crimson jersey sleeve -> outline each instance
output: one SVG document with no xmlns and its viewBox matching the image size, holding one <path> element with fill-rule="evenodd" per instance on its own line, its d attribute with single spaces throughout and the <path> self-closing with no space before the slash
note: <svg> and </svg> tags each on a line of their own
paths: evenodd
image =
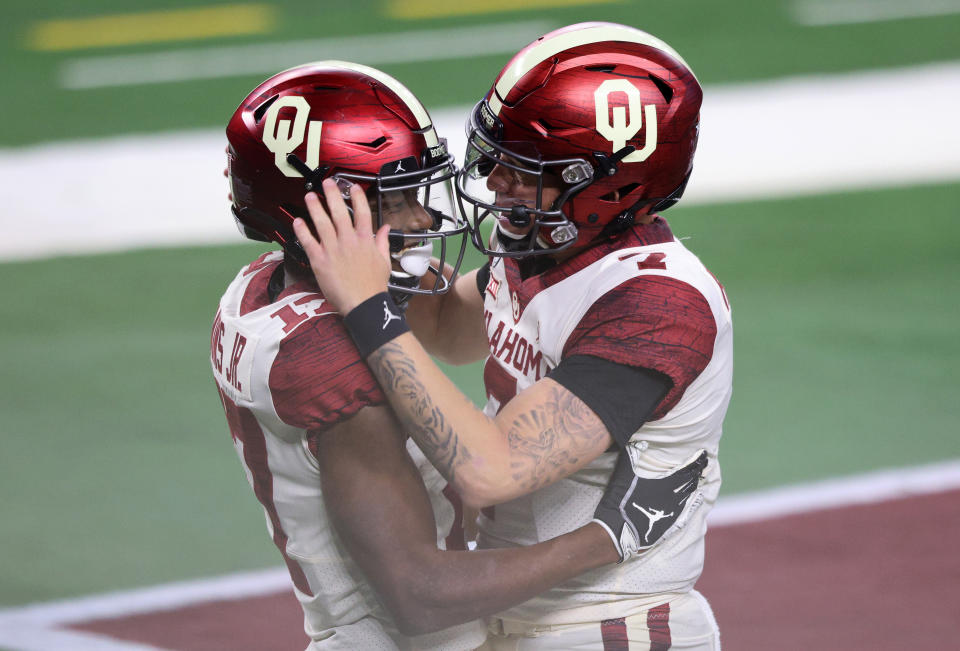
<svg viewBox="0 0 960 651">
<path fill-rule="evenodd" d="M 562 356 L 589 355 L 622 364 L 655 370 L 667 376 L 673 385 L 650 418 L 659 419 L 675 405 L 691 382 L 702 372 L 711 359 L 717 330 L 714 316 L 706 299 L 692 286 L 679 280 L 664 276 L 646 275 L 628 280 L 606 294 L 593 304 L 567 340 Z"/>
<path fill-rule="evenodd" d="M 281 420 L 294 427 L 311 430 L 324 430 L 355 414 L 364 407 L 386 404 L 385 398 L 377 382 L 362 359 L 339 318 L 328 315 L 312 319 L 283 340 L 270 373 L 269 382 L 275 408 Z"/>
</svg>

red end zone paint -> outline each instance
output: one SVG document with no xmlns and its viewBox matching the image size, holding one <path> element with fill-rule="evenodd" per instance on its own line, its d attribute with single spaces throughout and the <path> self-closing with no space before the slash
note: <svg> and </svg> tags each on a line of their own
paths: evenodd
<svg viewBox="0 0 960 651">
<path fill-rule="evenodd" d="M 954 648 L 960 633 L 956 607 L 960 596 L 960 563 L 956 555 L 956 541 L 960 540 L 960 490 L 822 511 L 709 530 L 707 537 L 705 572 L 696 586 L 712 604 L 725 648 L 744 650 L 869 649 L 873 651 Z"/>
<path fill-rule="evenodd" d="M 761 522 L 713 528 L 708 534 L 706 572 L 697 586 L 715 609 L 725 647 L 741 651 L 821 649 L 862 649 L 898 651 L 911 648 L 951 649 L 960 634 L 956 617 L 957 587 L 960 582 L 960 567 L 955 554 L 955 541 L 960 540 L 960 489 L 948 492 L 778 518 Z M 300 610 L 292 594 L 285 592 L 273 596 L 215 602 L 176 610 L 88 622 L 71 628 L 181 651 L 300 649 L 305 646 Z"/>
<path fill-rule="evenodd" d="M 117 639 L 148 644 L 165 649 L 184 651 L 298 651 L 304 649 L 310 641 L 303 631 L 303 613 L 291 590 L 273 595 L 229 601 L 220 601 L 179 609 L 108 620 L 95 621 L 71 627 L 76 630 L 105 634 Z"/>
</svg>

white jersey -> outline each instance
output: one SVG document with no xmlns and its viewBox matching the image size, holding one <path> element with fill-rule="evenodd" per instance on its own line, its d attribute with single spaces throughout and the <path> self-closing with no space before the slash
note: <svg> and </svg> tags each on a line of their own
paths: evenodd
<svg viewBox="0 0 960 651">
<path fill-rule="evenodd" d="M 367 405 L 386 404 L 382 393 L 343 328 L 341 320 L 312 285 L 298 284 L 286 288 L 273 303 L 266 294 L 270 276 L 282 263 L 282 253 L 269 253 L 241 270 L 221 299 L 211 338 L 211 362 L 235 447 L 256 496 L 264 508 L 268 532 L 284 558 L 305 616 L 305 631 L 312 641 L 309 649 L 473 649 L 482 643 L 486 633 L 478 621 L 429 635 L 412 638 L 401 637 L 332 527 L 324 507 L 318 463 L 314 454 L 315 433 L 349 417 Z M 423 476 L 433 506 L 438 527 L 438 544 L 442 547 L 454 524 L 454 506 L 442 495 L 446 482 L 412 443 L 407 446 Z"/>
<path fill-rule="evenodd" d="M 500 615 L 504 619 L 544 625 L 578 623 L 624 617 L 692 588 L 703 568 L 705 517 L 716 500 L 721 479 L 717 453 L 724 417 L 732 390 L 732 317 L 723 289 L 702 263 L 671 234 L 666 222 L 658 217 L 653 224 L 635 227 L 614 245 L 600 245 L 524 281 L 514 260 L 494 259 L 484 299 L 485 317 L 491 353 L 484 370 L 489 415 L 494 415 L 502 405 L 571 355 L 590 355 L 621 363 L 654 369 L 669 376 L 674 385 L 649 420 L 630 439 L 647 443 L 639 462 L 647 471 L 660 472 L 674 468 L 703 448 L 710 458 L 701 485 L 704 501 L 681 531 L 647 553 L 622 564 L 590 571 Z M 573 475 L 533 493 L 486 510 L 480 522 L 480 547 L 495 547 L 535 544 L 572 530 L 591 519 L 616 460 L 616 452 L 607 452 Z"/>
</svg>

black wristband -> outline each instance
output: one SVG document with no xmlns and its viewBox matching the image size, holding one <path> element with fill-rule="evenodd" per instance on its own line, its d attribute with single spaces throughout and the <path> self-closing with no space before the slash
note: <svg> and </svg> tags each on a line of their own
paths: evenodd
<svg viewBox="0 0 960 651">
<path fill-rule="evenodd" d="M 396 306 L 393 300 L 387 292 L 383 292 L 364 301 L 348 313 L 343 319 L 344 324 L 360 353 L 361 357 L 365 358 L 371 353 L 389 341 L 409 331 L 403 312 Z"/>
<path fill-rule="evenodd" d="M 489 281 L 491 270 L 491 263 L 488 262 L 479 268 L 476 277 L 477 290 L 481 297 L 485 297 L 485 291 Z"/>
</svg>

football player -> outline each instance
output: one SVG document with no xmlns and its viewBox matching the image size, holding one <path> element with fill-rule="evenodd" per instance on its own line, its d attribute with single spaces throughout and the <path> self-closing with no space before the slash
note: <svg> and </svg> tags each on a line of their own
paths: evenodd
<svg viewBox="0 0 960 651">
<path fill-rule="evenodd" d="M 328 61 L 297 67 L 273 76 L 250 93 L 235 112 L 228 126 L 228 168 L 235 220 L 246 237 L 280 243 L 283 250 L 265 254 L 241 270 L 220 300 L 211 335 L 211 364 L 236 451 L 266 516 L 268 531 L 283 556 L 303 610 L 310 649 L 472 649 L 484 642 L 486 630 L 475 618 L 511 606 L 584 571 L 618 561 L 632 549 L 611 541 L 604 528 L 622 529 L 628 519 L 617 507 L 631 489 L 632 470 L 611 484 L 610 505 L 596 523 L 573 530 L 590 519 L 587 512 L 566 535 L 533 547 L 490 552 L 465 552 L 458 498 L 415 446 L 409 445 L 379 386 L 348 335 L 341 318 L 316 286 L 291 225 L 294 218 L 308 215 L 304 192 L 322 187 L 343 208 L 346 193 L 354 208 L 387 229 L 390 303 L 370 316 L 370 328 L 385 328 L 403 320 L 397 304 L 417 293 L 440 295 L 450 288 L 449 279 L 435 273 L 420 287 L 435 248 L 453 275 L 465 250 L 467 226 L 444 201 L 456 170 L 423 107 L 403 85 L 380 71 L 349 63 Z M 308 200 L 322 209 L 315 193 Z"/>
<path fill-rule="evenodd" d="M 490 257 L 487 266 L 465 275 L 444 295 L 411 300 L 409 322 L 420 342 L 396 322 L 381 332 L 353 331 L 402 424 L 468 505 L 488 508 L 480 522 L 480 547 L 504 547 L 541 541 L 568 529 L 597 504 L 620 449 L 626 450 L 639 480 L 634 496 L 621 504 L 642 523 L 631 532 L 644 552 L 617 566 L 595 570 L 501 613 L 491 624 L 494 643 L 510 649 L 609 648 L 627 643 L 634 649 L 719 649 L 719 634 L 708 603 L 693 588 L 703 566 L 705 518 L 719 491 L 718 443 L 732 388 L 732 330 L 730 306 L 719 282 L 674 235 L 661 213 L 679 200 L 690 176 L 698 135 L 702 90 L 691 68 L 671 46 L 643 31 L 611 23 L 584 23 L 550 32 L 524 48 L 506 65 L 468 119 L 468 151 L 457 181 L 462 211 L 473 223 L 474 244 Z M 318 239 L 299 221 L 294 224 L 324 294 L 344 312 L 349 328 L 354 314 L 371 313 L 384 296 L 386 232 L 373 239 L 352 225 L 342 206 L 329 205 L 330 212 L 311 206 Z M 485 358 L 486 410 L 479 412 L 435 366 L 427 352 L 455 364 Z M 683 468 L 690 482 L 680 490 L 665 490 L 659 478 Z"/>
</svg>

